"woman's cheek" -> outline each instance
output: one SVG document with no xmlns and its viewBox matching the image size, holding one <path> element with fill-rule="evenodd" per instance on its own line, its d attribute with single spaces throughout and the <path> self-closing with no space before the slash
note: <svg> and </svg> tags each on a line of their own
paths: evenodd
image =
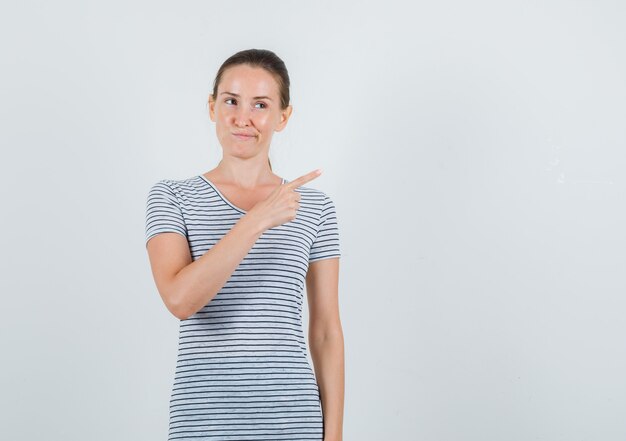
<svg viewBox="0 0 626 441">
<path fill-rule="evenodd" d="M 257 120 L 257 123 L 259 127 L 266 127 L 268 124 L 268 116 L 266 115 L 261 115 L 263 116 L 259 116 Z"/>
</svg>

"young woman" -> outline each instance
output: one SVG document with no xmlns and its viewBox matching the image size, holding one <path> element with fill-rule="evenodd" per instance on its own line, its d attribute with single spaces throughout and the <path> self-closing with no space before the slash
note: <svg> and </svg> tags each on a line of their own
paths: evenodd
<svg viewBox="0 0 626 441">
<path fill-rule="evenodd" d="M 170 403 L 169 439 L 334 441 L 342 439 L 344 392 L 344 346 L 338 307 L 339 235 L 335 205 L 326 193 L 305 185 L 321 174 L 317 169 L 290 182 L 273 173 L 268 156 L 273 132 L 283 130 L 291 114 L 288 73 L 282 60 L 271 51 L 251 49 L 234 54 L 219 68 L 209 100 L 210 115 L 224 154 L 217 167 L 203 174 L 180 180 L 163 179 L 153 185 L 147 196 L 146 245 L 156 286 L 168 310 L 180 320 L 179 349 Z M 309 342 L 314 369 L 310 366 L 302 325 L 303 288 L 306 282 L 309 311 Z"/>
</svg>

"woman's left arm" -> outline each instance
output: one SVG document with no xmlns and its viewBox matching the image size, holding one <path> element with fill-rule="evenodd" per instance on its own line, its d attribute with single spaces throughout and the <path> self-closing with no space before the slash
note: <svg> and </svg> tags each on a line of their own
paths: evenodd
<svg viewBox="0 0 626 441">
<path fill-rule="evenodd" d="M 310 263 L 306 278 L 307 294 L 309 309 L 309 345 L 321 398 L 324 423 L 324 441 L 342 441 L 344 402 L 344 345 L 342 328 L 339 313 L 338 291 L 339 269 L 339 258 L 328 258 L 315 261 Z"/>
</svg>

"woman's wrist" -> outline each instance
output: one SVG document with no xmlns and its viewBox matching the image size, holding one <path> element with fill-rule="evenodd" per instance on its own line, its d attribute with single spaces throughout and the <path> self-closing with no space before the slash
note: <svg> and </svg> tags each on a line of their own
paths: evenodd
<svg viewBox="0 0 626 441">
<path fill-rule="evenodd" d="M 246 229 L 250 231 L 258 237 L 260 237 L 267 229 L 261 220 L 257 218 L 253 212 L 249 212 L 241 218 L 237 224 Z"/>
</svg>

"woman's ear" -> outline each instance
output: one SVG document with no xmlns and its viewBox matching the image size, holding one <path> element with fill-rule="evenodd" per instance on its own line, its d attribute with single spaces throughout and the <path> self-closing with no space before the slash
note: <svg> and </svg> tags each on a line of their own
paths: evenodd
<svg viewBox="0 0 626 441">
<path fill-rule="evenodd" d="M 287 123 L 293 111 L 293 109 L 292 105 L 288 105 L 286 108 L 281 111 L 281 120 L 277 127 L 276 127 L 275 131 L 279 132 L 279 131 L 283 130 Z"/>
<path fill-rule="evenodd" d="M 208 106 L 209 104 L 209 116 L 211 120 L 211 121 L 215 122 L 215 101 L 212 96 L 213 95 L 209 95 Z"/>
</svg>

